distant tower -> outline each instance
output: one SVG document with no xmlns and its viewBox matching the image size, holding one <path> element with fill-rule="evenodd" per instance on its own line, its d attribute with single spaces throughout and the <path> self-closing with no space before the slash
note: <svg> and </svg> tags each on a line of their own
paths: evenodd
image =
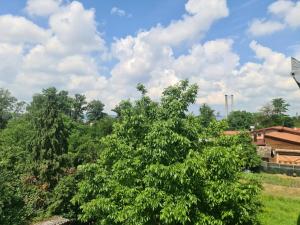
<svg viewBox="0 0 300 225">
<path fill-rule="evenodd" d="M 235 111 L 234 110 L 234 95 L 231 95 L 231 112 Z"/>
<path fill-rule="evenodd" d="M 228 116 L 228 96 L 229 95 L 225 94 L 225 113 L 226 119 Z"/>
</svg>

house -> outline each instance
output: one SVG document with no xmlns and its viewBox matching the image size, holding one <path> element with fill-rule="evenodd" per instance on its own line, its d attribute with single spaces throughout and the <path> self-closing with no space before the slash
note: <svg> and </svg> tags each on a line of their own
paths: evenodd
<svg viewBox="0 0 300 225">
<path fill-rule="evenodd" d="M 276 127 L 271 127 L 252 131 L 252 135 L 254 142 L 258 147 L 258 152 L 261 156 L 263 160 L 274 163 L 285 164 L 300 165 L 300 128 L 291 128 L 279 126 L 274 126 Z"/>
</svg>

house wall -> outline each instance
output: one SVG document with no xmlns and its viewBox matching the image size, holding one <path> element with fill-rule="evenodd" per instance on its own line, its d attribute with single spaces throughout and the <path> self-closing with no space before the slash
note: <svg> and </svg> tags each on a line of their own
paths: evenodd
<svg viewBox="0 0 300 225">
<path fill-rule="evenodd" d="M 267 145 L 272 147 L 274 149 L 287 149 L 296 150 L 300 150 L 300 146 L 299 144 L 295 144 L 279 140 L 274 139 L 269 137 L 265 137 L 265 141 Z"/>
<path fill-rule="evenodd" d="M 283 155 L 278 154 L 277 154 L 275 158 L 275 162 L 278 163 L 283 164 L 287 164 L 300 165 L 300 156 Z"/>
</svg>

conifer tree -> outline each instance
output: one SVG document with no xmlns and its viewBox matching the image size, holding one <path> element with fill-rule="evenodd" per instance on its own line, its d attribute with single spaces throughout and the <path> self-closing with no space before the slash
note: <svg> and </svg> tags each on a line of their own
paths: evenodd
<svg viewBox="0 0 300 225">
<path fill-rule="evenodd" d="M 29 145 L 29 150 L 30 150 L 33 162 L 33 166 L 32 170 L 34 175 L 37 177 L 40 182 L 50 186 L 51 187 L 57 182 L 64 166 L 64 156 L 67 152 L 67 138 L 68 134 L 63 121 L 62 116 L 60 112 L 59 105 L 59 99 L 55 88 L 44 89 L 41 96 L 43 99 L 42 103 L 40 106 L 41 108 L 37 109 L 34 113 L 33 123 L 34 127 L 34 136 Z"/>
</svg>

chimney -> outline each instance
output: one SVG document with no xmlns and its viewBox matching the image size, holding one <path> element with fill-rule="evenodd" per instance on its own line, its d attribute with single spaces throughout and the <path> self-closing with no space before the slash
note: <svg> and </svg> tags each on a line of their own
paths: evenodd
<svg viewBox="0 0 300 225">
<path fill-rule="evenodd" d="M 228 96 L 229 95 L 225 94 L 225 113 L 226 119 L 228 116 Z"/>
<path fill-rule="evenodd" d="M 231 112 L 234 111 L 234 95 L 231 95 Z"/>
</svg>

